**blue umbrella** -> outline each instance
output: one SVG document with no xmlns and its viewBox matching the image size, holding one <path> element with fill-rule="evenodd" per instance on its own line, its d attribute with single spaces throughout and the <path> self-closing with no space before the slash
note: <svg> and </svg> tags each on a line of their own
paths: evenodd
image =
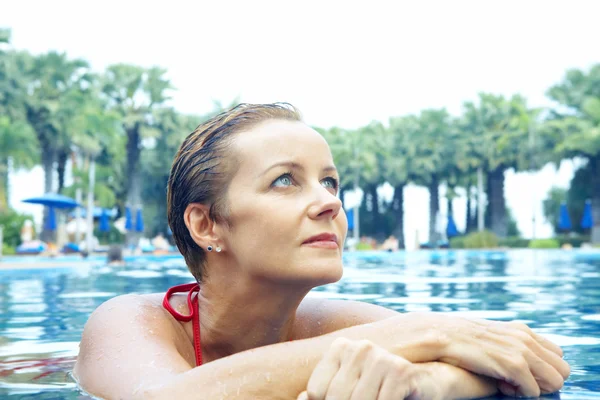
<svg viewBox="0 0 600 400">
<path fill-rule="evenodd" d="M 97 218 L 101 217 L 103 212 L 104 212 L 109 216 L 107 217 L 113 218 L 115 217 L 117 213 L 117 209 L 112 209 L 108 210 L 101 207 L 93 207 L 92 213 L 93 217 L 93 218 Z M 82 208 L 79 213 L 79 217 L 86 218 L 87 213 L 87 209 L 86 208 Z M 68 214 L 72 217 L 76 216 L 75 210 Z"/>
<path fill-rule="evenodd" d="M 167 235 L 172 236 L 173 234 L 172 230 L 171 229 L 169 225 L 167 228 Z"/>
<path fill-rule="evenodd" d="M 354 228 L 354 211 L 355 210 L 351 209 L 347 211 L 346 210 L 346 214 L 348 222 L 348 230 L 353 230 Z"/>
<path fill-rule="evenodd" d="M 107 210 L 103 208 L 100 217 L 99 226 L 99 230 L 102 232 L 109 232 L 110 230 L 109 217 Z"/>
<path fill-rule="evenodd" d="M 572 229 L 572 225 L 570 217 L 568 211 L 566 203 L 561 203 L 559 212 L 558 229 L 562 231 L 568 231 Z"/>
<path fill-rule="evenodd" d="M 39 204 L 56 208 L 60 208 L 64 209 L 73 208 L 80 206 L 75 200 L 69 197 L 54 193 L 46 193 L 45 195 L 38 197 L 31 198 L 23 200 L 23 202 L 33 204 Z"/>
<path fill-rule="evenodd" d="M 125 212 L 125 229 L 128 231 L 132 231 L 133 229 L 133 225 L 131 212 L 130 207 L 126 207 Z"/>
<path fill-rule="evenodd" d="M 53 207 L 49 207 L 48 212 L 48 217 L 44 226 L 46 230 L 52 231 L 56 230 L 57 226 L 56 215 L 55 208 Z"/>
<path fill-rule="evenodd" d="M 135 228 L 137 232 L 143 232 L 144 230 L 144 225 L 142 213 L 142 209 L 140 207 L 137 211 L 136 218 L 136 224 Z"/>
<path fill-rule="evenodd" d="M 587 200 L 585 204 L 584 209 L 583 216 L 581 222 L 581 228 L 586 229 L 590 229 L 593 227 L 592 208 L 591 201 Z"/>
<path fill-rule="evenodd" d="M 448 216 L 448 219 L 446 233 L 447 237 L 450 238 L 456 236 L 459 234 L 456 226 L 452 216 L 450 213 Z"/>
</svg>

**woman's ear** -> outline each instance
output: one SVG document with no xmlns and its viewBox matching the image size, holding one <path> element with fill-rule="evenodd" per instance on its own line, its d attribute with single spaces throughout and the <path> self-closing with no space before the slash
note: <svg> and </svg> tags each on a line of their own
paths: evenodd
<svg viewBox="0 0 600 400">
<path fill-rule="evenodd" d="M 197 203 L 191 203 L 186 208 L 184 215 L 184 222 L 194 242 L 204 249 L 205 249 L 210 245 L 214 246 L 218 239 L 215 233 L 215 224 L 210 217 L 210 206 Z"/>
</svg>

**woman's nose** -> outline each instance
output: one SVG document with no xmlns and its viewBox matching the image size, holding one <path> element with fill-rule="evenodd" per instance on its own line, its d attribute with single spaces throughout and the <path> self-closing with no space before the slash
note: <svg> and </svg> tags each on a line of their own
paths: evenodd
<svg viewBox="0 0 600 400">
<path fill-rule="evenodd" d="M 313 219 L 326 218 L 336 219 L 342 207 L 342 204 L 341 200 L 327 189 L 320 185 L 320 189 L 316 191 L 316 198 L 309 208 L 309 217 Z"/>
</svg>

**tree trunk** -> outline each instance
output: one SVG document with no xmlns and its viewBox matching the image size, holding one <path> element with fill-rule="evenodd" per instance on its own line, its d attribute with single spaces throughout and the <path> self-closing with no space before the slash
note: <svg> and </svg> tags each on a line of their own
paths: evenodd
<svg viewBox="0 0 600 400">
<path fill-rule="evenodd" d="M 0 159 L 0 214 L 4 213 L 4 212 L 8 211 L 8 204 L 9 200 L 8 199 L 9 195 L 8 178 L 8 159 Z"/>
<path fill-rule="evenodd" d="M 377 190 L 377 185 L 373 184 L 368 186 L 368 191 L 370 195 L 372 202 L 372 218 L 374 230 L 374 234 L 375 238 L 379 240 L 383 238 L 384 234 L 383 232 L 383 228 L 381 225 L 381 216 L 380 212 L 378 195 Z"/>
<path fill-rule="evenodd" d="M 487 214 L 489 224 L 485 224 L 499 237 L 507 237 L 508 225 L 504 192 L 504 176 L 505 168 L 501 166 L 487 173 L 487 186 L 488 190 L 487 194 L 488 202 L 488 208 L 489 212 Z"/>
<path fill-rule="evenodd" d="M 127 186 L 127 205 L 131 206 L 132 217 L 135 218 L 137 207 L 141 207 L 141 175 L 139 165 L 141 151 L 140 128 L 138 123 L 135 126 L 127 130 L 127 169 L 128 173 Z M 137 236 L 134 232 L 127 232 L 127 245 L 136 245 L 135 240 Z"/>
<path fill-rule="evenodd" d="M 57 153 L 57 164 L 58 184 L 58 188 L 57 193 L 62 193 L 64 186 L 65 172 L 66 164 L 69 154 L 66 150 L 62 149 Z"/>
<path fill-rule="evenodd" d="M 392 208 L 396 219 L 396 224 L 393 231 L 393 235 L 398 239 L 400 249 L 405 249 L 404 224 L 404 196 L 403 192 L 405 184 L 404 183 L 398 185 L 394 187 L 394 195 L 392 204 Z"/>
<path fill-rule="evenodd" d="M 51 148 L 42 146 L 42 152 L 41 157 L 42 161 L 42 165 L 44 172 L 44 194 L 47 193 L 53 192 L 53 183 L 54 163 L 55 153 Z M 53 240 L 53 235 L 52 231 L 47 230 L 46 227 L 49 214 L 48 213 L 48 207 L 44 207 L 43 212 L 43 224 L 42 231 L 40 236 L 42 241 L 47 242 Z"/>
<path fill-rule="evenodd" d="M 439 181 L 438 177 L 434 175 L 431 182 L 428 187 L 430 196 L 429 203 L 429 244 L 435 244 L 439 239 L 439 235 L 436 231 L 436 221 L 437 215 L 439 211 Z"/>
<path fill-rule="evenodd" d="M 591 230 L 591 242 L 594 244 L 600 244 L 600 155 L 598 155 L 590 159 L 589 161 L 592 171 L 592 180 L 591 184 L 592 188 L 592 197 L 591 201 L 592 205 L 592 212 L 593 226 Z"/>
<path fill-rule="evenodd" d="M 471 217 L 472 206 L 471 201 L 471 186 L 469 183 L 466 187 L 466 213 L 465 234 L 467 234 L 471 231 L 472 227 L 471 225 L 473 221 Z"/>
</svg>

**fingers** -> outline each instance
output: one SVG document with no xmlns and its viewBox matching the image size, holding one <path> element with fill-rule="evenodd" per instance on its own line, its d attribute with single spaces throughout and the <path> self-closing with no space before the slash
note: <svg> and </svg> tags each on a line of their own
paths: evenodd
<svg viewBox="0 0 600 400">
<path fill-rule="evenodd" d="M 534 332 L 526 325 L 520 322 L 495 322 L 482 320 L 478 320 L 477 323 L 485 327 L 486 331 L 500 336 L 499 342 L 510 339 L 506 346 L 520 352 L 527 362 L 527 367 L 533 374 L 542 393 L 552 393 L 558 391 L 563 385 L 565 380 L 570 374 L 570 368 L 567 362 L 562 359 L 562 349 L 558 346 L 542 336 Z"/>
<path fill-rule="evenodd" d="M 543 393 L 552 393 L 559 390 L 563 385 L 565 379 L 570 375 L 570 367 L 559 355 L 545 347 L 528 332 L 527 329 L 514 331 L 513 336 L 523 347 L 522 354 L 528 363 L 529 368 L 532 372 L 538 382 L 540 388 Z M 503 335 L 507 334 L 506 329 L 503 327 L 489 329 L 493 332 Z M 518 344 L 513 347 L 518 347 Z"/>
<path fill-rule="evenodd" d="M 380 399 L 386 398 L 380 396 L 378 397 L 384 378 L 391 373 L 393 374 L 403 366 L 402 362 L 411 364 L 403 359 L 385 351 L 381 351 L 376 354 L 372 354 L 371 359 L 366 364 L 358 382 L 355 387 L 352 395 L 351 400 Z M 400 380 L 396 384 L 401 385 Z"/>
<path fill-rule="evenodd" d="M 525 332 L 534 338 L 539 344 L 560 357 L 563 357 L 563 352 L 561 348 L 557 345 L 541 335 L 534 332 L 530 327 L 525 324 L 521 322 L 516 321 L 504 322 L 489 320 L 481 319 L 471 319 L 471 321 L 483 326 L 500 325 Z"/>
<path fill-rule="evenodd" d="M 523 323 L 515 321 L 505 323 L 509 326 L 516 329 L 524 332 L 532 337 L 538 343 L 543 347 L 559 356 L 559 357 L 563 357 L 563 352 L 561 348 L 557 345 L 544 337 L 534 332 L 530 327 Z"/>
<path fill-rule="evenodd" d="M 339 370 L 341 363 L 341 355 L 345 348 L 349 345 L 350 341 L 344 338 L 337 338 L 332 344 L 330 348 L 314 369 L 307 386 L 308 397 L 312 400 L 325 400 L 330 383 Z"/>
<path fill-rule="evenodd" d="M 505 380 L 508 385 L 503 385 L 511 388 L 517 391 L 517 396 L 528 397 L 538 397 L 541 393 L 538 383 L 529 368 L 527 361 L 523 357 L 515 358 L 511 359 L 506 362 L 508 369 L 508 375 Z M 514 396 L 515 394 L 511 394 L 503 392 L 504 394 Z M 502 392 L 502 389 L 499 384 L 499 388 Z"/>
<path fill-rule="evenodd" d="M 400 357 L 395 357 L 394 362 L 395 368 L 387 373 L 385 375 L 378 394 L 377 400 L 402 400 L 412 398 L 409 396 L 413 395 L 413 376 L 415 372 L 415 365 Z"/>
<path fill-rule="evenodd" d="M 531 354 L 529 360 L 527 360 L 534 378 L 535 377 L 541 393 L 544 394 L 554 393 L 562 388 L 564 382 L 563 378 L 557 369 L 550 363 L 534 354 Z M 559 357 L 545 349 L 541 349 L 548 353 L 548 357 Z"/>
<path fill-rule="evenodd" d="M 297 398 L 297 400 L 309 400 L 309 398 L 307 392 L 308 391 L 305 391 L 301 393 L 300 394 Z"/>
</svg>

